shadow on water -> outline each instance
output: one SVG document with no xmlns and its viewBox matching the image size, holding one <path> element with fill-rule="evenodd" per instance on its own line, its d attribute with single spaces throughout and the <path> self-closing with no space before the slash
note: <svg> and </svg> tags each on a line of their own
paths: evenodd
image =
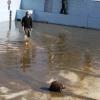
<svg viewBox="0 0 100 100">
<path fill-rule="evenodd" d="M 51 97 L 65 97 L 69 96 L 75 99 L 76 97 L 76 99 L 89 100 L 95 100 L 97 99 L 90 98 L 85 96 L 77 95 L 72 92 L 71 91 L 66 89 L 66 90 L 61 93 L 57 92 L 53 92 L 49 91 L 49 88 L 47 87 L 43 87 L 39 88 L 41 89 L 47 93 L 49 93 Z"/>
</svg>

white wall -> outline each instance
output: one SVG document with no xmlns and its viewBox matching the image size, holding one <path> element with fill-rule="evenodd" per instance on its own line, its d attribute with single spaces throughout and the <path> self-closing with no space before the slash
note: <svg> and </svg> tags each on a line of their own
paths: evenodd
<svg viewBox="0 0 100 100">
<path fill-rule="evenodd" d="M 7 21 L 9 20 L 9 14 L 7 2 L 9 0 L 0 0 L 0 22 Z M 21 0 L 10 0 L 12 1 L 11 5 L 12 15 L 12 20 L 16 19 L 15 18 L 16 13 L 16 9 L 19 9 L 20 7 Z"/>
</svg>

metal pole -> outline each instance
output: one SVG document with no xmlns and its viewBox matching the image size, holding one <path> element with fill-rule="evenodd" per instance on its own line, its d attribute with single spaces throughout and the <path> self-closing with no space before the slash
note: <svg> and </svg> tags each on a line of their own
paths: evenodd
<svg viewBox="0 0 100 100">
<path fill-rule="evenodd" d="M 11 25 L 12 15 L 12 11 L 10 10 L 11 0 L 9 0 L 7 1 L 9 13 L 9 32 L 11 29 Z"/>
<path fill-rule="evenodd" d="M 11 24 L 12 16 L 12 12 L 13 11 L 9 10 L 9 30 L 11 30 Z"/>
</svg>

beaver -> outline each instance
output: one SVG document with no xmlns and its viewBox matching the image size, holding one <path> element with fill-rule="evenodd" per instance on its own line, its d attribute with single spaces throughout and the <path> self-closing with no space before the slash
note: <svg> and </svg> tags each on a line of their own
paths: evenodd
<svg viewBox="0 0 100 100">
<path fill-rule="evenodd" d="M 53 81 L 52 83 L 51 81 L 51 84 L 49 88 L 50 91 L 58 92 L 62 92 L 62 89 L 65 89 L 65 86 L 61 83 L 57 81 Z"/>
</svg>

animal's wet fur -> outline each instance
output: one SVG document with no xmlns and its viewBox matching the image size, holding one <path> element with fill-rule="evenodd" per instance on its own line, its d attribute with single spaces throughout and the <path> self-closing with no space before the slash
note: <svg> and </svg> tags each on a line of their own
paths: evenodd
<svg viewBox="0 0 100 100">
<path fill-rule="evenodd" d="M 62 89 L 65 89 L 64 85 L 61 83 L 57 81 L 53 81 L 50 86 L 49 89 L 51 91 L 58 92 L 62 92 Z"/>
</svg>

